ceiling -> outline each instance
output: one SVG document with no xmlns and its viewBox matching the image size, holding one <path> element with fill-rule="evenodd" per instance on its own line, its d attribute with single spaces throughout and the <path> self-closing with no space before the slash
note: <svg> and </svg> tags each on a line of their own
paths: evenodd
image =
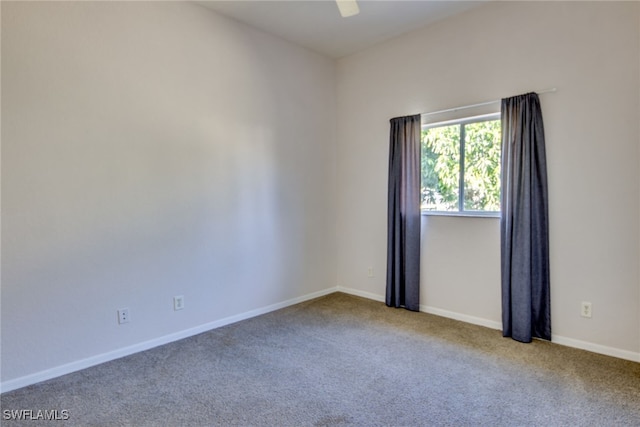
<svg viewBox="0 0 640 427">
<path fill-rule="evenodd" d="M 367 48 L 410 31 L 426 26 L 449 16 L 463 12 L 482 5 L 487 0 L 461 1 L 450 0 L 444 1 L 420 0 L 407 1 L 395 0 L 359 0 L 360 14 L 347 18 L 342 18 L 334 0 L 243 0 L 227 1 L 205 0 L 198 3 L 219 13 L 317 52 L 333 58 L 340 58 Z"/>
</svg>

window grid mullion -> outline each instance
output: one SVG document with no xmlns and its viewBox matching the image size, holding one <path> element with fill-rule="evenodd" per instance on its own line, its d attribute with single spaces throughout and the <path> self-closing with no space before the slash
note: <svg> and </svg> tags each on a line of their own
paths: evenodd
<svg viewBox="0 0 640 427">
<path fill-rule="evenodd" d="M 465 163 L 465 143 L 466 135 L 465 124 L 460 124 L 460 164 L 459 169 L 460 173 L 459 178 L 459 189 L 458 208 L 460 212 L 464 211 L 464 185 Z"/>
</svg>

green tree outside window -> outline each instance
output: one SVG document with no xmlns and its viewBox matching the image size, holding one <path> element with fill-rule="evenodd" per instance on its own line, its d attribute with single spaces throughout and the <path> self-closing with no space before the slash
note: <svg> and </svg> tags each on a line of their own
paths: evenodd
<svg viewBox="0 0 640 427">
<path fill-rule="evenodd" d="M 496 212 L 500 211 L 500 149 L 501 127 L 500 120 L 475 120 L 471 119 L 452 124 L 422 128 L 422 180 L 421 205 L 423 209 L 431 211 L 481 211 Z"/>
</svg>

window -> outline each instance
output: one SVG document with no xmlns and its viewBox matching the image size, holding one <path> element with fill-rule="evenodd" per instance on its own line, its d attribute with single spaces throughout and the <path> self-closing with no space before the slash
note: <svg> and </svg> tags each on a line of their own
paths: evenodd
<svg viewBox="0 0 640 427">
<path fill-rule="evenodd" d="M 421 170 L 421 206 L 423 211 L 432 212 L 464 213 L 478 215 L 496 213 L 500 212 L 500 156 L 501 124 L 498 112 L 490 115 L 480 116 L 459 120 L 423 125 L 421 139 L 422 159 Z"/>
</svg>

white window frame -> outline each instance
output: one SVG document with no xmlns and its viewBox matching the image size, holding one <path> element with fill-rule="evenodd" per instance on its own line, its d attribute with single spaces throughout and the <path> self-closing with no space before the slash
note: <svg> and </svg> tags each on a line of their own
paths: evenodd
<svg viewBox="0 0 640 427">
<path fill-rule="evenodd" d="M 464 209 L 464 163 L 465 159 L 464 154 L 464 146 L 465 142 L 464 133 L 464 126 L 461 126 L 460 149 L 460 163 L 459 184 L 458 207 L 458 211 L 442 211 L 422 209 L 421 211 L 422 215 L 433 216 L 449 216 L 472 217 L 501 217 L 501 211 L 476 211 Z M 431 123 L 422 123 L 421 130 L 454 125 L 463 125 L 486 121 L 500 120 L 501 116 L 500 112 L 493 113 Z"/>
</svg>

